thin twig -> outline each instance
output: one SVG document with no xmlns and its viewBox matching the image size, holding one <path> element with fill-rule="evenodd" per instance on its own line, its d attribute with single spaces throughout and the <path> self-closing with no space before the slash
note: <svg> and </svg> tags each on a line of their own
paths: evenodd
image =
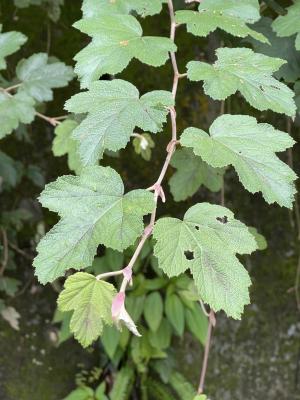
<svg viewBox="0 0 300 400">
<path fill-rule="evenodd" d="M 3 276 L 4 272 L 8 262 L 8 240 L 6 231 L 2 226 L 1 229 L 2 238 L 3 252 L 3 258 L 1 264 L 0 272 L 0 276 Z"/>
<path fill-rule="evenodd" d="M 60 124 L 62 122 L 58 121 L 61 119 L 65 119 L 66 117 L 67 116 L 55 117 L 49 117 L 43 114 L 36 111 L 35 114 L 35 115 L 51 124 L 52 126 L 56 126 Z M 21 85 L 16 85 L 6 89 L 0 87 L 0 91 L 1 91 L 10 97 L 12 97 L 14 96 L 10 94 L 9 91 L 14 89 L 20 86 Z"/>
<path fill-rule="evenodd" d="M 16 84 L 4 89 L 3 90 L 8 93 L 9 92 L 18 88 L 23 84 L 20 83 L 18 84 Z"/>
<path fill-rule="evenodd" d="M 160 198 L 165 201 L 164 191 L 161 185 L 166 173 L 172 157 L 178 143 L 177 138 L 177 133 L 176 112 L 175 107 L 169 107 L 172 130 L 172 137 L 166 149 L 167 155 L 158 178 L 156 181 L 148 190 L 154 190 L 154 199 L 155 203 L 154 208 L 151 214 L 149 225 L 145 228 L 134 253 L 126 269 L 131 271 L 145 243 L 152 233 L 156 218 L 158 198 Z M 175 52 L 170 52 L 170 59 L 172 64 L 174 76 L 173 75 L 172 95 L 175 101 L 178 85 L 179 80 L 187 75 L 185 74 L 179 74 Z M 176 25 L 174 9 L 172 0 L 168 0 L 168 6 L 171 24 L 170 31 L 170 40 L 175 41 Z M 129 282 L 128 277 L 124 276 L 120 288 L 120 292 L 125 292 Z"/>
<path fill-rule="evenodd" d="M 211 310 L 209 316 L 209 322 L 207 336 L 204 353 L 202 367 L 200 377 L 199 384 L 197 392 L 198 394 L 202 394 L 204 389 L 204 386 L 206 375 L 210 348 L 212 335 L 212 330 L 216 323 L 215 315 L 213 311 L 214 310 Z"/>
<path fill-rule="evenodd" d="M 10 242 L 8 243 L 9 247 L 10 247 L 16 252 L 21 255 L 25 258 L 29 260 L 32 260 L 33 258 L 33 256 L 31 256 L 28 254 L 26 252 L 15 245 L 12 243 Z"/>
</svg>

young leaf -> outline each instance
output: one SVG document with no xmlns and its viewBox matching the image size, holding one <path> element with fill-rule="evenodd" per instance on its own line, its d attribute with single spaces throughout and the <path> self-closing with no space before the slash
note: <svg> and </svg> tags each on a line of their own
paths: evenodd
<svg viewBox="0 0 300 400">
<path fill-rule="evenodd" d="M 293 5 L 287 8 L 287 14 L 278 16 L 273 23 L 272 27 L 279 37 L 285 37 L 297 34 L 295 41 L 296 50 L 300 50 L 300 29 L 299 25 L 300 9 L 300 1 L 296 0 Z"/>
<path fill-rule="evenodd" d="M 77 272 L 65 280 L 64 290 L 60 294 L 58 300 L 58 306 L 60 310 L 64 312 L 74 310 L 70 324 L 70 328 L 77 340 L 85 347 L 91 344 L 102 333 L 104 324 L 112 324 L 111 311 L 112 300 L 116 293 L 114 286 L 104 281 L 98 280 L 94 276 L 84 272 Z"/>
<path fill-rule="evenodd" d="M 144 316 L 147 323 L 151 330 L 155 332 L 159 327 L 162 320 L 163 312 L 163 302 L 161 296 L 158 292 L 153 292 L 147 296 L 144 305 Z"/>
<path fill-rule="evenodd" d="M 185 323 L 184 312 L 184 308 L 182 303 L 178 296 L 175 294 L 169 294 L 171 295 L 167 295 L 165 303 L 165 311 L 168 319 L 173 327 L 173 328 L 178 335 L 181 336 L 183 335 Z"/>
<path fill-rule="evenodd" d="M 252 24 L 260 18 L 259 8 L 259 4 L 257 0 L 239 0 L 238 2 L 235 0 L 202 0 L 200 4 L 197 12 L 189 10 L 177 11 L 176 14 L 176 22 L 180 24 L 187 24 L 187 31 L 197 36 L 205 36 L 219 28 L 230 34 L 240 37 L 245 37 L 249 35 L 258 40 L 265 42 L 269 41 L 261 34 L 248 27 L 247 24 Z"/>
<path fill-rule="evenodd" d="M 148 131 L 155 133 L 160 131 L 168 113 L 167 107 L 172 106 L 174 103 L 171 93 L 166 91 L 156 91 L 150 92 L 140 97 L 137 88 L 130 83 L 123 80 L 116 79 L 111 81 L 101 81 L 92 83 L 88 91 L 75 95 L 66 103 L 65 107 L 68 111 L 76 113 L 88 113 L 88 115 L 74 131 L 73 137 L 80 141 L 79 150 L 83 164 L 88 165 L 95 164 L 102 156 L 105 149 L 115 151 L 125 147 L 128 142 L 133 131 L 136 126 Z"/>
<path fill-rule="evenodd" d="M 68 396 L 67 396 L 62 400 L 92 400 L 94 397 L 94 391 L 89 387 L 85 386 L 81 386 L 71 392 Z"/>
<path fill-rule="evenodd" d="M 276 202 L 291 209 L 296 191 L 293 181 L 297 178 L 296 174 L 284 163 L 276 156 L 275 152 L 283 151 L 287 148 L 290 148 L 294 143 L 293 139 L 287 134 L 275 129 L 271 125 L 264 123 L 257 123 L 255 118 L 248 116 L 227 114 L 219 117 L 213 123 L 210 128 L 210 134 L 196 128 L 189 128 L 184 131 L 180 140 L 182 145 L 188 147 L 192 147 L 195 154 L 201 156 L 203 160 L 214 167 L 224 167 L 229 165 L 233 165 L 239 176 L 239 178 L 244 187 L 252 193 L 260 191 L 267 202 L 270 203 Z"/>
<path fill-rule="evenodd" d="M 28 96 L 24 93 L 18 93 L 13 96 L 7 94 L 3 92 L 0 92 L 0 118 L 1 122 L 0 129 L 0 139 L 9 134 L 18 127 L 20 123 L 28 124 L 32 122 L 35 116 L 34 101 L 31 97 Z"/>
<path fill-rule="evenodd" d="M 139 14 L 144 17 L 150 15 L 154 15 L 160 13 L 162 8 L 162 4 L 163 0 L 120 0 L 116 1 L 106 0 L 84 0 L 83 2 L 82 9 L 84 17 L 99 17 L 106 14 L 128 14 L 132 11 L 135 11 Z"/>
<path fill-rule="evenodd" d="M 59 214 L 62 220 L 46 234 L 37 247 L 38 255 L 34 260 L 34 264 L 39 281 L 43 283 L 49 282 L 62 275 L 69 268 L 80 269 L 91 265 L 99 243 L 117 250 L 123 250 L 133 243 L 143 230 L 143 216 L 151 212 L 154 206 L 153 195 L 145 190 L 134 190 L 124 195 L 124 186 L 118 173 L 109 167 L 94 166 L 85 168 L 79 177 L 75 176 L 64 176 L 59 178 L 54 182 L 47 185 L 40 198 L 42 205 Z"/>
<path fill-rule="evenodd" d="M 53 100 L 53 90 L 51 89 L 65 87 L 73 77 L 73 69 L 61 62 L 49 62 L 47 53 L 37 53 L 26 59 L 21 60 L 16 67 L 16 74 L 21 83 L 19 90 L 19 92 L 24 92 L 39 102 L 48 101 Z"/>
<path fill-rule="evenodd" d="M 2 24 L 0 24 L 0 66 L 0 70 L 6 68 L 6 64 L 5 57 L 6 57 L 14 53 L 19 50 L 20 47 L 27 41 L 27 37 L 21 33 L 19 32 L 14 31 L 3 33 L 1 33 L 2 31 Z"/>
<path fill-rule="evenodd" d="M 116 74 L 122 72 L 133 58 L 136 58 L 142 62 L 152 66 L 160 66 L 164 64 L 168 58 L 168 52 L 172 51 L 176 51 L 176 46 L 171 39 L 164 37 L 160 37 L 142 36 L 142 28 L 138 21 L 132 15 L 102 15 L 101 17 L 87 18 L 80 20 L 73 25 L 82 32 L 87 34 L 93 38 L 92 42 L 75 56 L 76 64 L 75 71 L 81 79 L 81 85 L 84 89 L 104 74 Z"/>
<path fill-rule="evenodd" d="M 77 122 L 73 120 L 67 119 L 57 126 L 54 131 L 55 135 L 52 146 L 52 151 L 55 156 L 59 156 L 68 155 L 68 163 L 69 169 L 74 171 L 78 175 L 81 171 L 83 166 L 79 155 L 78 142 L 72 136 L 74 129 L 78 126 Z"/>
<path fill-rule="evenodd" d="M 193 205 L 186 213 L 182 221 L 176 218 L 161 218 L 156 222 L 153 234 L 156 241 L 154 248 L 154 254 L 158 258 L 159 266 L 168 276 L 176 276 L 189 269 L 191 270 L 196 286 L 203 301 L 207 303 L 216 311 L 223 309 L 229 315 L 236 319 L 240 318 L 244 305 L 249 303 L 249 297 L 248 288 L 251 282 L 248 274 L 239 261 L 235 254 L 249 254 L 256 249 L 256 243 L 254 238 L 243 223 L 235 219 L 231 211 L 223 207 L 206 203 Z"/>
<path fill-rule="evenodd" d="M 213 168 L 206 163 L 199 157 L 197 157 L 190 149 L 185 148 L 177 150 L 173 156 L 170 164 L 177 170 L 169 180 L 170 189 L 175 201 L 181 201 L 186 199 L 196 193 L 202 184 L 210 190 L 215 192 L 221 189 L 223 181 L 223 169 Z"/>
<path fill-rule="evenodd" d="M 216 62 L 212 65 L 203 62 L 193 61 L 188 63 L 188 78 L 193 81 L 197 81 L 204 80 L 204 92 L 216 100 L 223 100 L 238 91 L 242 94 L 251 105 L 261 111 L 269 109 L 279 113 L 284 113 L 289 116 L 295 116 L 296 107 L 293 99 L 294 95 L 293 91 L 284 84 L 272 77 L 272 74 L 280 68 L 287 61 L 277 58 L 273 58 L 260 54 L 254 53 L 251 49 L 245 48 L 219 48 L 216 52 L 218 58 Z"/>
</svg>

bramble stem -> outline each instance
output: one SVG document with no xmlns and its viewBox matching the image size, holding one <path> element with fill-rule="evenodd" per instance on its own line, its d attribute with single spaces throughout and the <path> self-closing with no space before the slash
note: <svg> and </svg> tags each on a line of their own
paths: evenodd
<svg viewBox="0 0 300 400">
<path fill-rule="evenodd" d="M 3 228 L 1 228 L 2 237 L 3 253 L 3 259 L 1 263 L 0 272 L 0 276 L 2 276 L 3 275 L 8 262 L 8 240 L 6 230 Z"/>
<path fill-rule="evenodd" d="M 147 239 L 151 236 L 156 219 L 158 198 L 160 197 L 164 203 L 165 199 L 164 192 L 161 185 L 175 150 L 178 143 L 177 137 L 177 133 L 176 112 L 175 107 L 170 107 L 170 114 L 172 130 L 172 137 L 166 149 L 167 155 L 158 178 L 156 182 L 147 190 L 154 190 L 154 197 L 155 205 L 150 218 L 150 222 L 148 226 L 146 226 L 134 253 L 129 263 L 126 268 L 133 270 L 132 269 Z M 175 101 L 178 85 L 179 79 L 185 77 L 187 74 L 179 74 L 175 52 L 170 52 L 170 59 L 172 64 L 174 76 L 173 75 L 172 95 Z M 171 24 L 170 31 L 170 40 L 175 41 L 176 25 L 173 2 L 172 0 L 168 0 L 168 6 Z M 120 288 L 120 292 L 125 292 L 127 286 L 129 282 L 125 275 Z"/>
<path fill-rule="evenodd" d="M 209 323 L 206 342 L 205 347 L 203 360 L 202 367 L 198 389 L 197 394 L 202 394 L 204 389 L 204 384 L 206 376 L 210 348 L 212 335 L 212 330 L 216 323 L 215 315 L 213 310 L 211 310 L 209 314 Z"/>
</svg>

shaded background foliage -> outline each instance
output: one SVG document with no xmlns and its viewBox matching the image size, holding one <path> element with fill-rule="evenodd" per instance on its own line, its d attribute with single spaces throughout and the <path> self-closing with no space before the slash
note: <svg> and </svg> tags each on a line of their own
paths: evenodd
<svg viewBox="0 0 300 400">
<path fill-rule="evenodd" d="M 260 194 L 250 195 L 242 189 L 234 172 L 230 170 L 226 175 L 225 192 L 226 206 L 235 211 L 236 217 L 249 225 L 254 226 L 268 238 L 268 250 L 246 260 L 253 283 L 251 290 L 252 305 L 247 308 L 242 322 L 230 321 L 220 314 L 211 353 L 207 390 L 211 398 L 256 400 L 281 398 L 292 400 L 300 399 L 300 323 L 293 290 L 299 254 L 298 234 L 294 213 L 274 205 L 270 206 L 263 201 Z M 19 162 L 20 171 L 35 170 L 20 177 L 14 189 L 1 192 L 0 213 L 20 208 L 27 210 L 30 215 L 17 232 L 13 227 L 8 238 L 21 252 L 10 250 L 15 267 L 8 275 L 22 280 L 15 296 L 8 299 L 8 304 L 14 306 L 20 314 L 20 331 L 13 331 L 1 318 L 0 323 L 0 396 L 3 400 L 34 399 L 56 400 L 66 396 L 73 387 L 75 373 L 97 382 L 97 371 L 103 352 L 97 345 L 93 351 L 85 351 L 72 339 L 56 347 L 56 330 L 51 321 L 54 312 L 57 286 L 44 288 L 37 284 L 33 276 L 31 261 L 38 238 L 56 222 L 56 217 L 40 207 L 36 199 L 45 183 L 69 172 L 65 157 L 55 158 L 52 153 L 53 127 L 37 118 L 31 125 L 21 126 L 16 133 L 3 139 L 0 144 L 0 149 Z M 17 61 L 36 52 L 45 51 L 69 65 L 73 65 L 73 57 L 89 40 L 70 26 L 81 17 L 81 1 L 65 0 L 60 17 L 54 22 L 49 16 L 48 3 L 17 10 L 12 0 L 0 0 L 0 19 L 5 31 L 16 30 L 28 35 L 28 40 L 21 50 L 9 58 L 8 73 L 12 75 Z M 151 162 L 146 162 L 129 146 L 116 158 L 105 156 L 104 164 L 109 164 L 120 173 L 128 189 L 149 186 L 159 171 L 164 157 L 168 137 L 163 133 L 154 137 L 155 145 Z M 179 132 L 189 126 L 200 126 L 206 130 L 220 112 L 220 103 L 210 100 L 204 95 L 200 84 L 181 82 L 178 93 L 178 116 Z M 239 43 L 234 38 L 218 31 L 205 40 L 188 34 L 182 26 L 177 35 L 179 69 L 182 71 L 189 60 L 196 59 L 214 62 L 214 50 L 221 45 L 233 46 Z M 142 93 L 159 88 L 169 90 L 171 85 L 171 67 L 168 63 L 163 67 L 152 69 L 134 60 L 121 77 L 136 85 Z M 176 356 L 185 375 L 196 385 L 201 361 L 201 348 L 188 333 L 184 339 L 175 339 Z M 271 112 L 258 112 L 236 96 L 226 101 L 225 108 L 234 114 L 251 114 L 261 122 L 266 121 L 279 129 L 286 130 L 291 125 L 287 118 Z M 175 203 L 167 189 L 168 202 L 159 208 L 159 215 L 170 214 L 181 218 L 187 208 L 198 201 L 208 200 L 214 203 L 219 203 L 219 194 L 212 193 L 202 187 L 195 195 L 184 202 Z M 291 85 L 300 78 L 300 56 L 290 50 L 289 38 L 284 38 L 278 45 L 280 57 L 288 56 L 292 72 L 285 69 L 279 77 L 287 80 Z M 42 112 L 50 116 L 62 115 L 64 101 L 79 90 L 78 82 L 74 79 L 68 87 L 55 91 L 54 101 L 47 103 Z M 160 16 L 147 17 L 143 24 L 145 34 L 169 35 L 169 18 L 165 10 Z M 299 144 L 293 148 L 294 169 L 299 176 Z M 295 140 L 299 140 L 298 116 L 291 126 L 291 133 Z M 263 15 L 273 19 L 277 14 L 270 8 L 265 8 Z M 291 154 L 282 154 L 283 160 L 291 162 Z M 289 6 L 291 2 L 281 1 L 280 6 Z M 169 169 L 168 179 L 175 170 Z M 181 7 L 182 2 L 178 0 L 176 6 Z M 164 133 L 171 128 L 167 124 Z M 262 46 L 256 50 L 263 52 Z"/>
</svg>

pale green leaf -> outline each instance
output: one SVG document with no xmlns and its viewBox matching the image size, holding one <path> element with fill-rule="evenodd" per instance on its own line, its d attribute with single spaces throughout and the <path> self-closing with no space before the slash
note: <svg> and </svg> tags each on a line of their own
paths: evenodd
<svg viewBox="0 0 300 400">
<path fill-rule="evenodd" d="M 187 24 L 187 30 L 197 36 L 205 36 L 219 28 L 235 36 L 241 37 L 245 37 L 249 35 L 258 40 L 264 42 L 268 42 L 267 38 L 263 35 L 250 28 L 247 24 L 252 24 L 260 18 L 259 9 L 259 4 L 257 0 L 239 0 L 238 2 L 235 0 L 202 0 L 197 11 L 185 10 L 176 11 L 176 22 L 180 24 Z"/>
<path fill-rule="evenodd" d="M 185 322 L 184 313 L 184 307 L 181 301 L 177 295 L 175 294 L 169 294 L 171 295 L 167 295 L 165 303 L 165 312 L 169 321 L 179 336 L 182 336 L 184 331 Z"/>
<path fill-rule="evenodd" d="M 0 70 L 6 68 L 6 64 L 5 57 L 6 57 L 14 53 L 19 50 L 20 47 L 27 41 L 27 37 L 21 33 L 19 32 L 14 31 L 3 33 L 1 33 L 2 29 L 2 25 L 0 23 Z"/>
<path fill-rule="evenodd" d="M 133 58 L 136 58 L 142 62 L 152 66 L 160 66 L 164 64 L 168 58 L 168 52 L 172 51 L 176 51 L 176 46 L 173 41 L 165 37 L 142 36 L 142 28 L 138 21 L 131 15 L 104 15 L 100 17 L 86 18 L 81 20 L 73 24 L 76 28 L 92 37 L 92 42 L 75 56 L 76 64 L 75 71 L 81 79 L 81 85 L 85 88 L 104 74 L 116 74 L 122 72 Z"/>
<path fill-rule="evenodd" d="M 18 127 L 20 123 L 28 124 L 32 122 L 35 116 L 34 101 L 31 97 L 28 96 L 24 93 L 18 93 L 13 96 L 0 91 L 0 118 L 1 122 L 0 127 L 0 139 L 9 134 Z"/>
<path fill-rule="evenodd" d="M 116 293 L 114 286 L 107 282 L 98 280 L 94 276 L 84 272 L 77 272 L 65 281 L 64 289 L 60 294 L 58 300 L 58 306 L 60 310 L 64 312 L 74 310 L 70 324 L 70 328 L 77 340 L 85 347 L 91 344 L 102 333 L 104 324 L 112 324 L 111 310 L 112 300 Z"/>
<path fill-rule="evenodd" d="M 155 332 L 159 327 L 162 320 L 163 312 L 163 302 L 161 296 L 158 292 L 153 292 L 147 296 L 144 305 L 144 316 L 147 323 L 151 330 Z"/>
<path fill-rule="evenodd" d="M 60 156 L 67 155 L 68 159 L 68 165 L 69 169 L 74 171 L 78 175 L 81 171 L 83 166 L 79 155 L 78 142 L 71 136 L 74 130 L 78 125 L 77 121 L 72 120 L 68 119 L 59 124 L 55 129 L 55 137 L 53 141 L 52 148 L 53 154 L 56 156 Z"/>
<path fill-rule="evenodd" d="M 193 61 L 188 63 L 188 78 L 193 81 L 204 80 L 204 92 L 216 100 L 223 100 L 237 91 L 239 91 L 251 105 L 261 111 L 269 109 L 281 113 L 294 117 L 296 108 L 293 98 L 295 93 L 285 85 L 272 77 L 272 74 L 280 68 L 286 61 L 278 58 L 272 58 L 261 54 L 255 53 L 250 49 L 246 48 L 219 48 L 216 52 L 218 58 L 216 62 L 212 65 L 203 62 Z"/>
<path fill-rule="evenodd" d="M 257 244 L 257 249 L 259 250 L 263 250 L 267 249 L 268 245 L 266 239 L 263 235 L 259 233 L 255 227 L 249 227 L 249 230 L 250 232 L 254 237 Z"/>
<path fill-rule="evenodd" d="M 251 38 L 245 39 L 252 44 L 255 51 L 271 57 L 278 57 L 287 61 L 287 62 L 280 67 L 273 75 L 278 79 L 282 78 L 287 82 L 293 82 L 300 77 L 300 52 L 296 51 L 293 37 L 285 38 L 278 37 L 271 27 L 272 20 L 271 18 L 263 17 L 254 25 L 255 29 L 264 34 L 268 38 L 270 45 L 258 41 Z"/>
<path fill-rule="evenodd" d="M 295 41 L 296 50 L 300 50 L 300 28 L 299 24 L 300 12 L 300 0 L 295 0 L 293 5 L 287 8 L 287 14 L 278 16 L 273 23 L 272 27 L 279 37 L 285 37 L 297 34 Z"/>
<path fill-rule="evenodd" d="M 185 130 L 181 137 L 181 145 L 188 147 L 192 147 L 195 154 L 199 155 L 206 162 L 214 167 L 224 167 L 229 165 L 233 165 L 238 175 L 241 182 L 247 190 L 253 193 L 261 191 L 263 196 L 268 203 L 276 202 L 291 209 L 296 191 L 293 181 L 297 178 L 296 174 L 284 163 L 274 153 L 282 151 L 293 146 L 294 142 L 292 138 L 286 133 L 275 129 L 270 125 L 265 123 L 258 123 L 254 117 L 239 115 L 231 115 L 227 114 L 219 117 L 213 123 L 210 128 L 210 134 L 196 128 L 189 128 Z"/>
<path fill-rule="evenodd" d="M 124 195 L 124 187 L 120 176 L 112 168 L 95 166 L 84 168 L 80 176 L 64 176 L 59 178 L 54 182 L 47 185 L 40 198 L 42 205 L 50 210 L 58 213 L 61 218 L 60 222 L 51 229 L 41 241 L 37 247 L 38 255 L 35 259 L 34 264 L 38 278 L 43 284 L 63 275 L 68 268 L 80 269 L 91 265 L 99 243 L 117 250 L 123 250 L 133 243 L 143 231 L 143 216 L 151 212 L 154 206 L 153 195 L 145 190 L 134 190 Z"/>
<path fill-rule="evenodd" d="M 196 156 L 190 149 L 185 148 L 177 150 L 173 156 L 170 164 L 177 170 L 169 180 L 170 189 L 175 201 L 180 201 L 185 200 L 196 193 L 202 184 L 210 190 L 215 192 L 221 189 L 223 181 L 223 170 L 218 168 L 213 168 L 203 161 L 200 157 Z"/>
<path fill-rule="evenodd" d="M 94 398 L 94 391 L 90 388 L 86 386 L 81 386 L 74 390 L 67 396 L 62 400 L 93 400 Z"/>
<path fill-rule="evenodd" d="M 140 97 L 137 88 L 127 81 L 115 79 L 111 81 L 101 81 L 92 83 L 88 91 L 77 94 L 67 101 L 65 107 L 68 111 L 76 113 L 88 113 L 88 115 L 74 131 L 73 135 L 79 142 L 79 150 L 82 161 L 84 165 L 92 165 L 96 163 L 106 149 L 116 151 L 126 146 L 136 126 L 142 129 L 155 133 L 160 131 L 168 113 L 168 107 L 173 105 L 174 101 L 170 92 L 164 91 L 154 91 L 147 93 Z"/>
<path fill-rule="evenodd" d="M 133 146 L 136 153 L 142 155 L 140 156 L 148 162 L 151 158 L 152 150 L 155 146 L 155 144 L 150 135 L 146 133 L 142 134 L 138 134 L 140 135 L 138 137 L 134 137 L 133 142 Z"/>
<path fill-rule="evenodd" d="M 158 220 L 155 225 L 153 234 L 156 241 L 154 248 L 154 254 L 158 259 L 159 267 L 169 276 L 176 276 L 190 269 L 201 298 L 216 311 L 223 309 L 228 315 L 238 319 L 243 311 L 244 305 L 249 304 L 249 297 L 248 288 L 251 282 L 248 274 L 239 261 L 235 254 L 249 254 L 256 249 L 256 243 L 254 238 L 243 223 L 235 219 L 231 211 L 223 207 L 206 203 L 193 205 L 186 213 L 183 221 L 176 218 L 163 218 Z"/>
<path fill-rule="evenodd" d="M 61 62 L 49 62 L 48 55 L 45 53 L 37 53 L 26 59 L 21 60 L 16 67 L 16 72 L 17 78 L 21 81 L 21 85 L 18 91 L 27 93 L 30 96 L 39 102 L 48 101 L 53 100 L 53 90 L 51 89 L 65 87 L 73 77 L 73 69 Z"/>
<path fill-rule="evenodd" d="M 163 0 L 119 0 L 115 1 L 107 0 L 84 0 L 83 2 L 82 9 L 84 17 L 98 17 L 107 14 L 128 14 L 132 11 L 135 11 L 142 16 L 152 15 L 160 13 L 162 8 L 162 4 Z"/>
</svg>

